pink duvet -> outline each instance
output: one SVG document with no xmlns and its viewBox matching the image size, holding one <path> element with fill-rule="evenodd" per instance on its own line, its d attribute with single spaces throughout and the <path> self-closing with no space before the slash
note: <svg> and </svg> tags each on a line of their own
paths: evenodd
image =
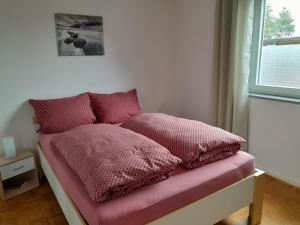
<svg viewBox="0 0 300 225">
<path fill-rule="evenodd" d="M 211 126 L 201 122 L 175 117 L 160 113 L 140 113 L 124 123 L 121 127 L 126 128 L 141 134 L 155 141 L 168 149 L 173 154 L 181 158 L 185 167 L 189 168 L 193 168 L 205 165 L 205 164 L 226 158 L 235 154 L 240 150 L 241 144 L 244 140 L 240 137 L 216 127 Z"/>
<path fill-rule="evenodd" d="M 168 150 L 155 142 L 137 133 L 116 126 L 105 124 L 99 124 L 97 125 L 87 125 L 76 128 L 54 137 L 52 141 L 53 146 L 82 181 L 92 201 L 97 202 L 101 202 L 119 197 L 137 188 L 148 185 L 167 179 L 176 166 L 181 163 L 180 159 L 170 154 Z"/>
</svg>

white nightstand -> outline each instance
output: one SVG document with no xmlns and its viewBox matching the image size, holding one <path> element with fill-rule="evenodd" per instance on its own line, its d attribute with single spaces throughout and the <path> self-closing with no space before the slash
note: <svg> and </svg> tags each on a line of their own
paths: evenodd
<svg viewBox="0 0 300 225">
<path fill-rule="evenodd" d="M 37 169 L 35 157 L 34 153 L 27 151 L 29 152 L 24 152 L 17 154 L 16 158 L 7 159 L 0 157 L 0 196 L 3 201 L 30 190 L 38 186 L 39 186 L 39 182 Z M 17 185 L 19 187 L 13 187 Z M 15 184 L 20 184 L 18 185 Z"/>
</svg>

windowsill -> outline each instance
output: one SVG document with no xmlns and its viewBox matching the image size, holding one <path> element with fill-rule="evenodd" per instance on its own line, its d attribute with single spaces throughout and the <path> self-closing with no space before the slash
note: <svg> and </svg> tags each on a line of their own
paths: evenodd
<svg viewBox="0 0 300 225">
<path fill-rule="evenodd" d="M 257 98 L 270 100 L 277 101 L 287 102 L 291 103 L 300 104 L 300 99 L 297 98 L 285 97 L 270 95 L 263 94 L 249 93 L 249 95 L 248 96 L 252 98 Z"/>
</svg>

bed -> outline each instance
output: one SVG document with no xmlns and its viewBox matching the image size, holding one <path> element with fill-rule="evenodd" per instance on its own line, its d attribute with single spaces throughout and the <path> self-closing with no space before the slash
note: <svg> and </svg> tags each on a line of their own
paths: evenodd
<svg viewBox="0 0 300 225">
<path fill-rule="evenodd" d="M 194 225 L 198 224 L 205 225 L 211 225 L 221 220 L 241 208 L 250 205 L 249 218 L 249 224 L 254 225 L 259 224 L 261 220 L 263 190 L 263 183 L 264 171 L 254 170 L 254 159 L 248 153 L 240 152 L 235 156 L 192 170 L 187 170 L 182 168 L 178 168 L 175 174 L 167 180 L 150 186 L 139 189 L 121 198 L 100 205 L 90 202 L 81 182 L 72 172 L 68 165 L 51 150 L 50 140 L 55 134 L 49 135 L 41 135 L 37 148 L 37 152 L 39 156 L 41 168 L 46 176 L 57 199 L 70 225 L 78 225 L 119 224 L 126 225 L 146 224 L 157 225 L 174 225 L 187 224 Z"/>
<path fill-rule="evenodd" d="M 160 124 L 161 132 L 157 133 L 160 138 L 147 137 L 148 131 L 144 134 L 134 131 L 132 126 L 125 127 L 125 122 L 132 121 L 140 115 L 148 118 L 142 118 L 138 126 L 145 125 L 145 121 L 156 117 L 142 112 L 138 102 L 136 89 L 128 92 L 120 92 L 109 94 L 85 93 L 67 98 L 42 100 L 28 100 L 34 109 L 40 132 L 48 134 L 41 135 L 37 147 L 41 168 L 46 176 L 55 195 L 70 225 L 138 225 L 142 224 L 159 225 L 179 225 L 183 224 L 196 225 L 212 225 L 245 206 L 250 205 L 249 218 L 250 225 L 257 225 L 261 222 L 264 172 L 255 169 L 254 158 L 245 152 L 232 150 L 234 154 L 222 159 L 197 168 L 189 169 L 183 169 L 191 162 L 198 162 L 202 153 L 204 157 L 211 155 L 209 149 L 216 150 L 223 152 L 224 143 L 234 144 L 229 140 L 235 140 L 240 148 L 241 140 L 228 132 L 204 124 L 200 122 L 176 118 L 167 115 L 155 114 L 160 118 L 155 124 Z M 135 137 L 131 136 L 130 140 L 134 140 L 139 135 L 166 150 L 172 157 L 179 157 L 182 161 L 182 165 L 176 164 L 174 174 L 167 179 L 149 186 L 145 186 L 119 198 L 105 202 L 97 203 L 93 202 L 87 192 L 85 178 L 91 181 L 110 176 L 94 176 L 98 173 L 87 173 L 83 176 L 76 170 L 88 167 L 99 169 L 103 164 L 93 164 L 93 160 L 99 157 L 88 158 L 74 157 L 78 155 L 72 151 L 84 143 L 93 143 L 89 137 L 75 140 L 71 138 L 82 136 L 72 135 L 68 141 L 62 143 L 58 149 L 61 157 L 51 149 L 56 142 L 51 140 L 59 133 L 65 134 L 92 126 L 101 126 L 111 124 L 109 130 L 114 130 L 113 134 L 120 132 L 120 129 L 127 129 L 126 133 L 133 132 Z M 108 136 L 111 144 L 122 142 L 120 150 L 125 150 L 127 142 L 117 136 Z M 111 151 L 104 159 L 109 162 L 118 163 L 118 159 L 109 161 Z M 141 157 L 149 166 L 151 158 Z M 91 132 L 91 135 L 102 135 L 107 132 Z M 120 156 L 116 148 L 112 148 L 115 156 Z M 167 128 L 170 140 L 163 135 Z M 121 175 L 124 171 L 118 167 L 114 167 Z M 123 124 L 121 128 L 111 127 L 119 123 Z M 84 152 L 88 154 L 92 147 L 88 146 Z M 85 161 L 85 166 L 80 166 L 80 160 Z M 146 148 L 139 147 L 139 152 L 143 152 Z M 171 123 L 162 122 L 170 119 Z M 101 187 L 110 183 L 106 181 Z M 166 142 L 172 144 L 163 146 Z M 177 145 L 178 141 L 184 145 Z M 106 145 L 99 144 L 100 148 Z M 148 179 L 141 181 L 147 183 Z M 162 159 L 162 163 L 168 162 Z M 64 155 L 68 151 L 68 156 Z M 125 163 L 127 167 L 131 166 Z"/>
</svg>

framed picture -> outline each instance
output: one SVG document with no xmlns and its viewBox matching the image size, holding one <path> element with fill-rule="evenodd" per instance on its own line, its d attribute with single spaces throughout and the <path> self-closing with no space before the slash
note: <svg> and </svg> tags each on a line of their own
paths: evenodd
<svg viewBox="0 0 300 225">
<path fill-rule="evenodd" d="M 103 18 L 98 16 L 89 16 L 79 15 L 65 14 L 55 13 L 55 20 L 57 40 L 58 56 L 85 56 L 100 55 L 104 55 L 103 25 Z"/>
</svg>

